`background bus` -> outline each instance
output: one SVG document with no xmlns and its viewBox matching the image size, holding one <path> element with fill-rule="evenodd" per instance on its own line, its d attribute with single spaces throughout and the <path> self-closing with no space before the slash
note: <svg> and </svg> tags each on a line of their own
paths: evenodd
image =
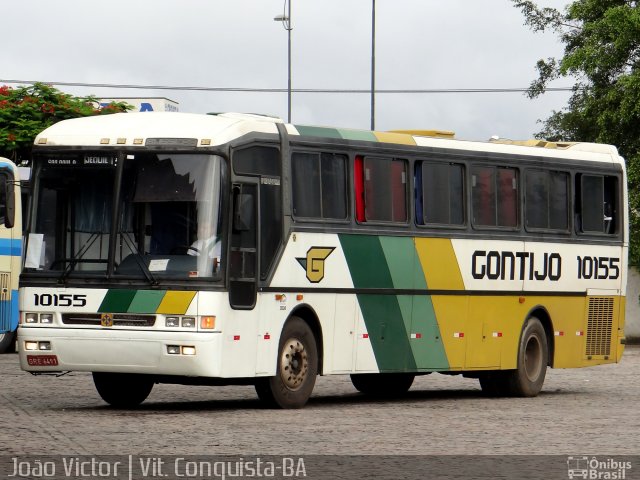
<svg viewBox="0 0 640 480">
<path fill-rule="evenodd" d="M 15 333 L 17 329 L 19 320 L 18 303 L 18 279 L 21 266 L 22 236 L 21 197 L 20 178 L 18 169 L 12 161 L 0 157 L 0 353 L 12 350 L 15 343 Z"/>
<path fill-rule="evenodd" d="M 369 132 L 291 125 L 274 118 L 253 115 L 127 114 L 62 121 L 37 136 L 33 154 L 33 195 L 21 292 L 20 360 L 23 368 L 34 373 L 76 370 L 91 372 L 102 399 L 115 406 L 132 406 L 144 401 L 155 383 L 215 384 L 254 384 L 261 399 L 278 407 L 302 407 L 310 396 L 317 374 L 350 374 L 355 388 L 368 394 L 399 394 L 410 388 L 415 376 L 439 371 L 477 378 L 487 394 L 533 396 L 541 390 L 547 367 L 572 368 L 619 361 L 622 356 L 627 257 L 627 201 L 624 163 L 613 146 L 590 144 L 548 144 L 523 145 L 452 140 L 447 132 Z M 218 247 L 193 251 L 196 242 Z"/>
</svg>

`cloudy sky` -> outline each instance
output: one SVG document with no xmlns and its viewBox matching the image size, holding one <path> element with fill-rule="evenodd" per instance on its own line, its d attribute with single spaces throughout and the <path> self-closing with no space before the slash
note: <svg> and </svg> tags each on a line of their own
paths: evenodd
<svg viewBox="0 0 640 480">
<path fill-rule="evenodd" d="M 4 16 L 16 20 L 3 23 L 3 46 L 0 50 L 0 80 L 12 80 L 121 85 L 196 87 L 243 87 L 253 89 L 287 89 L 287 33 L 273 17 L 282 13 L 285 0 L 112 0 L 103 3 L 84 0 L 22 0 L 5 5 Z M 509 0 L 377 0 L 376 87 L 383 90 L 432 89 L 526 88 L 534 77 L 536 60 L 562 54 L 562 46 L 552 34 L 533 34 L 523 23 L 522 15 Z M 371 0 L 292 0 L 292 76 L 294 89 L 369 89 L 371 80 Z M 454 130 L 458 138 L 485 140 L 492 135 L 515 139 L 528 138 L 541 127 L 536 122 L 565 105 L 569 93 L 555 92 L 531 101 L 521 93 L 379 93 L 376 98 L 376 129 L 436 129 Z M 257 93 L 57 86 L 67 93 L 105 97 L 166 97 L 178 102 L 180 111 L 197 113 L 231 111 L 267 113 L 287 118 L 287 93 Z M 293 93 L 292 123 L 368 129 L 370 125 L 370 96 L 366 93 Z M 568 3 L 564 0 L 539 0 L 539 5 L 562 8 Z M 571 86 L 570 80 L 562 80 L 554 86 Z"/>
</svg>

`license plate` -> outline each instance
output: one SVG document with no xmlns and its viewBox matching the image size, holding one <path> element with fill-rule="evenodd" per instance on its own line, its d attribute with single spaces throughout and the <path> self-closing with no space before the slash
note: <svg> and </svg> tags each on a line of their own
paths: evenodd
<svg viewBox="0 0 640 480">
<path fill-rule="evenodd" d="M 27 355 L 27 362 L 29 366 L 58 366 L 58 360 L 56 355 Z"/>
</svg>

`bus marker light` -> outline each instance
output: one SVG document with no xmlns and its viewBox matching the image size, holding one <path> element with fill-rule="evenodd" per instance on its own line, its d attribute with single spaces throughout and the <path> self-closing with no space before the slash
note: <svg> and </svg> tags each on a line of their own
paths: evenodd
<svg viewBox="0 0 640 480">
<path fill-rule="evenodd" d="M 464 338 L 464 333 L 462 332 L 454 332 L 453 336 L 455 337 L 453 338 Z"/>
<path fill-rule="evenodd" d="M 196 355 L 196 350 L 195 346 L 182 346 L 182 354 L 191 356 Z"/>
<path fill-rule="evenodd" d="M 580 331 L 576 331 L 576 336 L 584 336 L 584 332 Z"/>
<path fill-rule="evenodd" d="M 286 301 L 286 296 L 283 294 L 276 294 L 275 296 L 275 300 L 281 302 Z"/>
<path fill-rule="evenodd" d="M 216 318 L 215 316 L 205 316 L 201 318 L 201 329 L 213 329 L 215 328 L 215 324 Z"/>
<path fill-rule="evenodd" d="M 555 334 L 553 335 L 558 336 L 564 336 L 564 332 L 562 331 L 557 331 L 553 333 Z"/>
<path fill-rule="evenodd" d="M 412 339 L 420 339 L 422 338 L 422 334 L 420 333 L 412 333 L 411 336 Z"/>
<path fill-rule="evenodd" d="M 264 337 L 263 335 L 264 340 L 269 340 L 271 337 L 269 333 L 265 333 Z"/>
<path fill-rule="evenodd" d="M 296 299 L 298 301 L 302 301 L 304 297 L 302 294 L 297 294 Z"/>
<path fill-rule="evenodd" d="M 525 299 L 526 301 L 525 297 L 519 297 L 519 303 L 521 304 L 525 303 Z"/>
<path fill-rule="evenodd" d="M 33 351 L 38 350 L 38 342 L 34 341 L 25 341 L 25 350 L 29 351 Z"/>
<path fill-rule="evenodd" d="M 233 341 L 239 341 L 240 339 L 240 335 L 234 335 L 233 337 Z"/>
<path fill-rule="evenodd" d="M 369 338 L 369 334 L 368 333 L 364 333 L 363 335 L 362 333 L 362 337 L 363 339 L 367 339 Z"/>
<path fill-rule="evenodd" d="M 502 336 L 502 332 L 493 332 L 492 335 L 495 338 L 501 338 Z"/>
<path fill-rule="evenodd" d="M 167 353 L 171 355 L 179 355 L 180 353 L 180 346 L 172 345 L 168 345 L 167 348 Z"/>
</svg>

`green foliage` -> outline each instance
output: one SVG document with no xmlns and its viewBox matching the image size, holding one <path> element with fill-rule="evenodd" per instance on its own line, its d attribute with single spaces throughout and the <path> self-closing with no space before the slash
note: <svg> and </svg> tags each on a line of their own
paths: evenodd
<svg viewBox="0 0 640 480">
<path fill-rule="evenodd" d="M 543 129 L 535 136 L 552 140 L 596 142 L 616 145 L 627 163 L 630 211 L 630 264 L 640 265 L 640 22 L 640 10 L 635 0 L 576 0 L 569 4 L 565 12 L 539 7 L 531 1 L 512 0 L 515 6 L 521 9 L 525 18 L 525 24 L 535 31 L 551 30 L 557 33 L 565 48 L 562 58 L 541 60 L 537 63 L 538 77 L 532 82 L 528 94 L 532 99 L 544 93 L 549 82 L 562 77 L 571 77 L 575 82 L 573 92 L 567 106 L 562 111 L 554 111 L 550 117 L 543 122 Z"/>
<path fill-rule="evenodd" d="M 63 93 L 48 85 L 37 83 L 31 86 L 12 88 L 8 86 L 0 86 L 0 156 L 10 158 L 16 163 L 30 158 L 31 147 L 37 134 L 51 125 L 61 120 L 87 116 L 124 112 L 131 107 L 123 103 L 112 103 L 104 107 L 100 107 L 97 98 L 91 96 L 85 97 L 76 97 Z"/>
</svg>

